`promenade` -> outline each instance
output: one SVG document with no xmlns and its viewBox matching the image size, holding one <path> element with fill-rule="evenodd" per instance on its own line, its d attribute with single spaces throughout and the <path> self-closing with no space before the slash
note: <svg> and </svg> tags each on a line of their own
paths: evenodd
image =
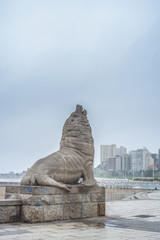
<svg viewBox="0 0 160 240">
<path fill-rule="evenodd" d="M 32 224 L 23 223 L 3 224 L 0 225 L 0 239 L 5 240 L 16 240 L 20 239 L 25 240 L 49 240 L 53 239 L 58 240 L 76 240 L 80 239 L 87 240 L 125 240 L 130 239 L 137 240 L 141 239 L 148 240 L 155 240 L 160 239 L 160 191 L 158 190 L 153 192 L 144 194 L 137 195 L 137 199 L 133 200 L 129 198 L 125 200 L 109 202 L 106 203 L 106 217 L 95 218 L 77 221 L 78 220 L 71 221 L 55 222 Z"/>
</svg>

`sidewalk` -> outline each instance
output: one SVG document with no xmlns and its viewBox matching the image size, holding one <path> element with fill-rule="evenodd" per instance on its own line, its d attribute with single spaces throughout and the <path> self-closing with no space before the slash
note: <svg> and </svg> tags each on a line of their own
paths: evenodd
<svg viewBox="0 0 160 240">
<path fill-rule="evenodd" d="M 33 224 L 22 223 L 6 224 L 0 224 L 0 240 L 16 240 L 20 239 L 25 240 L 49 240 L 53 239 L 58 240 L 81 240 L 79 239 L 88 240 L 125 240 L 130 239 L 137 240 L 141 239 L 148 240 L 155 240 L 160 239 L 160 191 L 155 191 L 155 192 L 147 194 L 148 200 L 136 200 L 124 201 L 106 202 L 106 217 L 95 218 L 77 221 L 70 221 L 56 222 Z"/>
</svg>

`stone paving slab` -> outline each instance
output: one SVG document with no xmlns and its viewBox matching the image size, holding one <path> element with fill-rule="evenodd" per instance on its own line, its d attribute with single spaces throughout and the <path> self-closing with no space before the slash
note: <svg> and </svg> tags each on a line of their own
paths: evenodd
<svg viewBox="0 0 160 240">
<path fill-rule="evenodd" d="M 142 220 L 146 221 L 155 222 L 157 221 L 160 222 L 160 201 L 158 200 L 138 200 L 133 201 L 124 201 L 108 202 L 106 205 L 106 215 L 110 217 L 123 218 L 131 219 L 136 220 Z"/>
<path fill-rule="evenodd" d="M 159 239 L 159 233 L 152 233 L 144 231 L 137 231 L 129 229 L 122 229 L 108 227 L 96 229 L 94 225 L 94 227 L 89 227 L 84 224 L 85 225 L 79 224 L 79 226 L 78 227 L 70 223 L 71 224 L 67 223 L 67 228 L 71 225 L 73 228 L 66 229 L 64 229 L 64 230 L 60 228 L 56 230 L 53 226 L 49 226 L 51 228 L 53 227 L 53 230 L 48 231 L 48 229 L 44 229 L 42 232 L 38 227 L 35 231 L 31 230 L 30 233 L 24 233 L 26 232 L 16 235 L 8 235 L 2 236 L 2 239 L 5 240 L 12 239 L 10 240 L 19 239 L 28 240 L 33 239 L 37 240 L 52 239 L 57 239 L 55 240 L 61 239 L 65 240 L 70 239 L 89 239 L 95 240 L 108 239 L 121 239 L 125 240 L 130 239 Z"/>
<path fill-rule="evenodd" d="M 37 224 L 26 224 L 22 223 L 8 224 L 3 224 L 4 227 L 0 226 L 0 239 L 7 240 L 23 239 L 24 240 L 44 240 L 44 239 L 48 240 L 53 239 L 59 240 L 78 239 L 91 240 L 118 239 L 116 240 L 138 239 L 153 240 L 160 239 L 159 225 L 155 226 L 155 230 L 150 227 L 148 221 L 148 226 L 151 229 L 147 229 L 145 221 L 137 221 L 137 226 L 133 224 L 133 220 L 121 219 L 113 219 L 106 217 L 97 218 L 77 221 L 67 221 Z M 136 229 L 138 225 L 139 229 Z M 142 226 L 140 229 L 140 225 Z"/>
<path fill-rule="evenodd" d="M 148 193 L 148 198 L 154 200 L 160 200 L 160 191 L 156 191 Z"/>
</svg>

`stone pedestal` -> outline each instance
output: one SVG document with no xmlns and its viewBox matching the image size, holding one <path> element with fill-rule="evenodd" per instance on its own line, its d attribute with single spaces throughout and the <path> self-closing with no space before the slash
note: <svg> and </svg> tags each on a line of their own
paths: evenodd
<svg viewBox="0 0 160 240">
<path fill-rule="evenodd" d="M 82 187 L 79 185 L 71 188 L 71 192 L 69 194 L 63 190 L 54 187 L 40 186 L 6 186 L 6 199 L 21 199 L 22 201 L 21 216 L 21 220 L 27 222 L 33 223 L 40 222 L 54 221 L 61 220 L 74 219 L 91 218 L 89 217 L 104 216 L 105 214 L 105 188 L 103 187 L 95 186 L 91 188 Z"/>
</svg>

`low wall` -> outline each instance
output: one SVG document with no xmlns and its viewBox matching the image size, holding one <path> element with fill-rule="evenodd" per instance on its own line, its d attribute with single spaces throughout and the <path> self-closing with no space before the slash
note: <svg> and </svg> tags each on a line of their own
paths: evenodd
<svg viewBox="0 0 160 240">
<path fill-rule="evenodd" d="M 139 192 L 148 192 L 148 190 L 144 189 L 119 189 L 113 188 L 115 189 L 105 189 L 106 196 L 105 200 L 106 198 L 106 201 L 112 201 L 121 200 L 130 196 L 131 195 L 133 195 Z"/>
<path fill-rule="evenodd" d="M 4 200 L 0 200 L 0 223 L 5 223 L 19 221 L 21 216 L 21 209 L 22 201 L 20 200 L 10 200 L 2 199 Z"/>
</svg>

